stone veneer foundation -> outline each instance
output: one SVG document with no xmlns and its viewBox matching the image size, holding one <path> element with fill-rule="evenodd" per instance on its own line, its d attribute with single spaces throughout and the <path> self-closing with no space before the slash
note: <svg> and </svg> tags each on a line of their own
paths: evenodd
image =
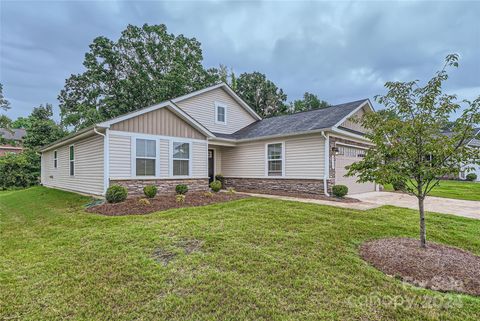
<svg viewBox="0 0 480 321">
<path fill-rule="evenodd" d="M 272 191 L 282 191 L 295 193 L 324 194 L 324 184 L 323 179 L 299 179 L 277 178 L 239 178 L 225 177 L 225 187 L 234 187 L 237 191 L 256 190 L 264 190 L 265 192 Z M 327 180 L 327 188 L 330 193 L 333 184 L 333 180 Z"/>
<path fill-rule="evenodd" d="M 134 196 L 143 195 L 143 188 L 148 185 L 155 185 L 158 189 L 158 194 L 163 194 L 174 193 L 176 185 L 180 184 L 184 184 L 188 186 L 189 191 L 204 191 L 208 190 L 208 178 L 203 179 L 147 179 L 139 180 L 141 179 L 127 180 L 110 180 L 110 185 L 118 185 L 123 186 L 127 188 L 129 196 Z"/>
</svg>

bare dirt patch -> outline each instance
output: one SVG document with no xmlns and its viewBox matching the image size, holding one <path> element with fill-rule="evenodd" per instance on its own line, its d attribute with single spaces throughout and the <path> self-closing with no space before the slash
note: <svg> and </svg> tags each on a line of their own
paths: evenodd
<svg viewBox="0 0 480 321">
<path fill-rule="evenodd" d="M 123 202 L 112 204 L 107 203 L 87 208 L 86 211 L 109 216 L 134 215 L 139 215 L 176 208 L 190 207 L 195 206 L 201 206 L 218 203 L 245 198 L 249 196 L 239 194 L 219 193 L 215 193 L 210 197 L 200 192 L 190 192 L 186 194 L 185 203 L 177 203 L 174 194 L 163 195 L 159 195 L 152 199 L 148 199 L 151 204 L 142 204 L 139 200 L 143 197 L 137 197 L 129 198 Z"/>
<path fill-rule="evenodd" d="M 324 195 L 317 194 L 289 192 L 285 191 L 269 190 L 270 191 L 251 189 L 243 189 L 237 191 L 241 192 L 259 194 L 275 195 L 282 196 L 302 198 L 309 199 L 315 199 L 322 200 L 339 202 L 350 203 L 360 202 L 359 200 L 352 198 L 346 197 L 342 198 L 332 197 L 328 197 Z"/>
<path fill-rule="evenodd" d="M 480 257 L 466 251 L 456 248 L 436 243 L 429 242 L 426 249 L 420 248 L 418 240 L 406 238 L 391 238 L 367 242 L 361 245 L 360 254 L 362 258 L 386 274 L 400 278 L 404 281 L 425 288 L 441 291 L 451 291 L 480 296 Z"/>
<path fill-rule="evenodd" d="M 175 243 L 175 247 L 183 249 L 186 255 L 192 254 L 192 253 L 200 251 L 203 245 L 203 241 L 195 239 L 183 239 Z M 174 251 L 169 251 L 162 248 L 158 248 L 153 252 L 152 256 L 157 262 L 163 264 L 165 267 L 170 262 L 176 258 L 178 254 Z"/>
</svg>

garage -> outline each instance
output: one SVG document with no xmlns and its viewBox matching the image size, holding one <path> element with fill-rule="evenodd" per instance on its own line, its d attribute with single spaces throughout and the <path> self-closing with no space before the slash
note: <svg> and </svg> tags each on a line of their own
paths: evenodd
<svg viewBox="0 0 480 321">
<path fill-rule="evenodd" d="M 350 146 L 338 145 L 338 153 L 335 157 L 335 185 L 343 185 L 347 186 L 349 190 L 349 194 L 355 194 L 375 191 L 375 183 L 356 183 L 357 177 L 354 176 L 348 177 L 345 176 L 348 171 L 345 167 L 349 166 L 349 165 L 362 159 L 364 155 L 365 150 L 357 147 Z"/>
</svg>

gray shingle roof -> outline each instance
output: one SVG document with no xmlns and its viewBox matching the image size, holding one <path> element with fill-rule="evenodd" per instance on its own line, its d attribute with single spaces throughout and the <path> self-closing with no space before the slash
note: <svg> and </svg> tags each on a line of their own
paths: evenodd
<svg viewBox="0 0 480 321">
<path fill-rule="evenodd" d="M 21 141 L 26 134 L 26 133 L 25 129 L 11 129 L 11 130 L 3 128 L 0 128 L 0 137 L 11 140 Z"/>
<path fill-rule="evenodd" d="M 341 120 L 369 99 L 364 99 L 356 101 L 333 106 L 327 108 L 268 118 L 255 122 L 247 126 L 232 134 L 226 134 L 214 133 L 214 135 L 220 138 L 239 139 L 249 139 L 269 136 L 286 135 L 329 128 L 335 125 Z"/>
</svg>

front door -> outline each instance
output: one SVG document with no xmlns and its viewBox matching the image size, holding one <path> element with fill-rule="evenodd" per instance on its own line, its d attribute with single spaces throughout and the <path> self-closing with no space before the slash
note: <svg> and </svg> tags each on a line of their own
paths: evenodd
<svg viewBox="0 0 480 321">
<path fill-rule="evenodd" d="M 213 149 L 209 149 L 208 152 L 208 167 L 209 183 L 211 183 L 214 179 L 214 151 Z"/>
</svg>

